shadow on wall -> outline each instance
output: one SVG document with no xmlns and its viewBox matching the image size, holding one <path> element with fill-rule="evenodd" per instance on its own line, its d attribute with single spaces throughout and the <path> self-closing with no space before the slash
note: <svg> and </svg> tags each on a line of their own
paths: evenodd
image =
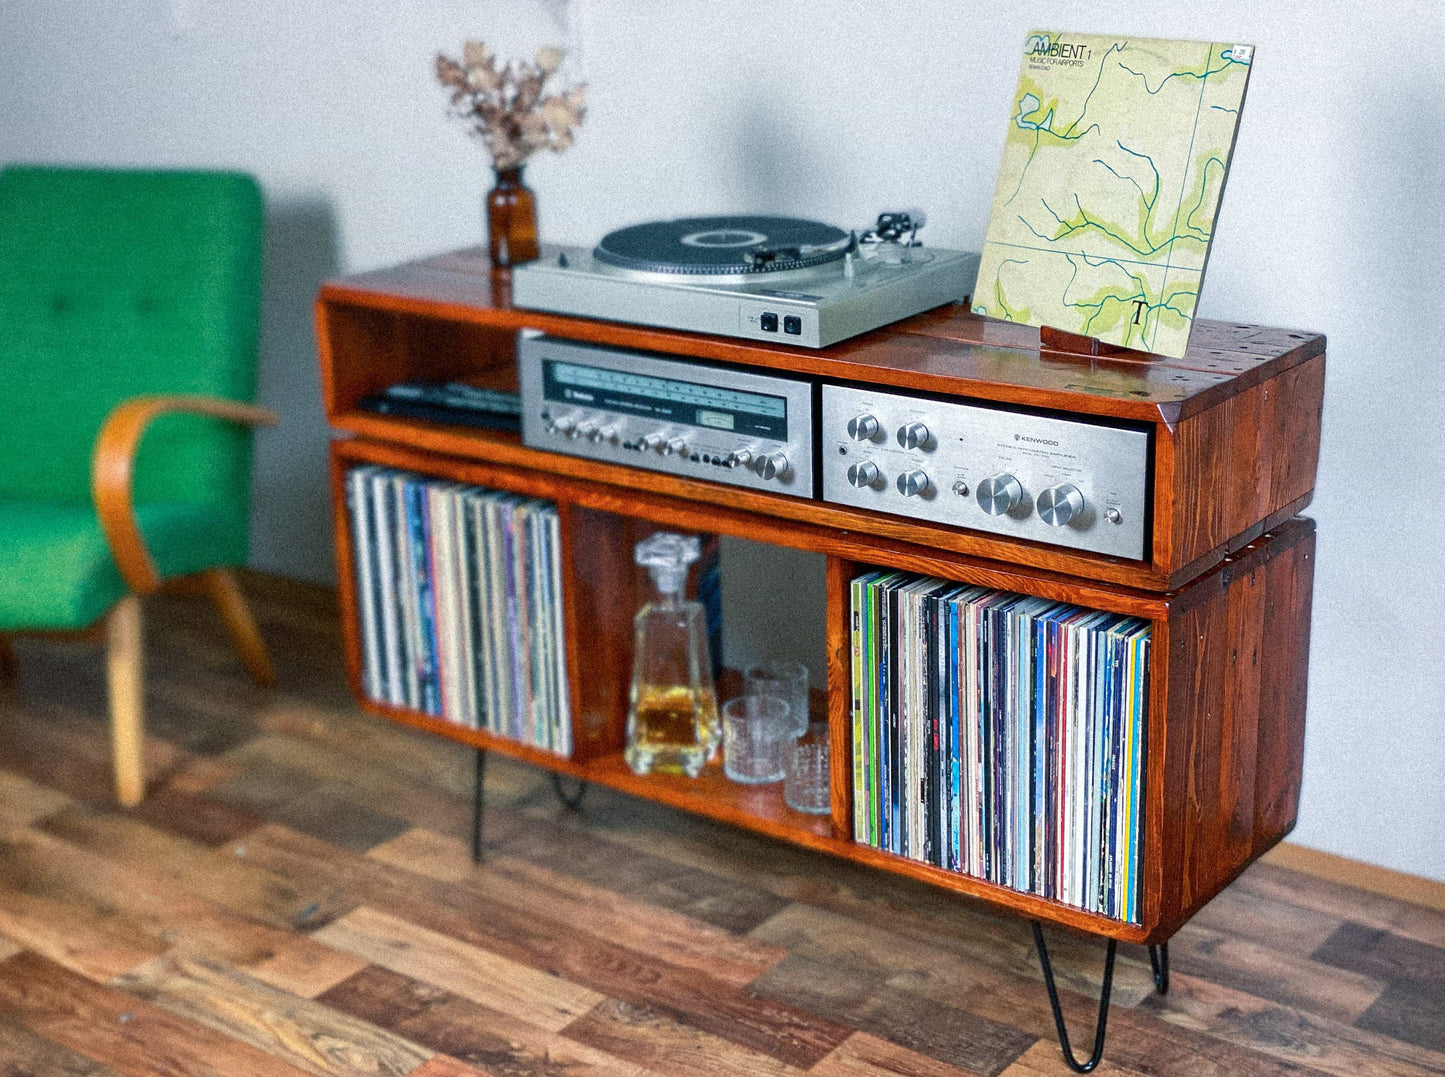
<svg viewBox="0 0 1445 1077">
<path fill-rule="evenodd" d="M 257 440 L 253 476 L 250 567 L 328 584 L 335 581 L 335 566 L 327 455 L 328 432 L 321 403 L 313 305 L 321 281 L 340 272 L 335 211 L 328 201 L 310 198 L 270 202 L 267 209 L 257 402 L 280 413 L 281 426 L 262 432 Z"/>
</svg>

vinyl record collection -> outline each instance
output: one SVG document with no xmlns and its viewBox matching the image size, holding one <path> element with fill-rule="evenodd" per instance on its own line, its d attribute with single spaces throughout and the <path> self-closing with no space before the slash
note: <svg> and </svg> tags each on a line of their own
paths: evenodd
<svg viewBox="0 0 1445 1077">
<path fill-rule="evenodd" d="M 355 554 L 364 694 L 378 702 L 410 709 L 561 754 L 571 755 L 571 728 L 562 619 L 559 522 L 555 506 L 548 502 L 376 466 L 363 466 L 346 472 L 346 493 Z"/>
<path fill-rule="evenodd" d="M 1139 842 L 1150 631 L 1146 621 L 1044 599 L 892 571 L 873 571 L 851 582 L 852 724 L 855 838 L 874 847 L 1119 919 L 1138 923 Z"/>
</svg>

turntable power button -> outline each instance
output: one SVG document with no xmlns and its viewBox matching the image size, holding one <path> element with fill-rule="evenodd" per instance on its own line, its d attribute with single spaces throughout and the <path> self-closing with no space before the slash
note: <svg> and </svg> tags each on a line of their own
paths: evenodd
<svg viewBox="0 0 1445 1077">
<path fill-rule="evenodd" d="M 801 335 L 802 329 L 801 318 L 797 315 L 784 316 L 783 323 L 784 333 L 791 335 Z"/>
<path fill-rule="evenodd" d="M 779 320 L 777 314 L 772 312 L 765 312 L 760 315 L 760 327 L 763 331 L 775 333 L 778 331 L 778 326 Z"/>
</svg>

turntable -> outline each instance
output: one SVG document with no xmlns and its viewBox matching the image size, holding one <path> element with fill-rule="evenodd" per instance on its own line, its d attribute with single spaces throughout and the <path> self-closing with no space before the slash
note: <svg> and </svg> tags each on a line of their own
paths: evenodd
<svg viewBox="0 0 1445 1077">
<path fill-rule="evenodd" d="M 819 348 L 967 296 L 976 277 L 978 254 L 921 247 L 916 238 L 921 215 L 881 214 L 878 225 L 862 238 L 819 222 L 776 216 L 700 217 L 640 224 L 611 232 L 594 248 L 549 246 L 541 259 L 513 268 L 512 300 L 515 307 Z"/>
</svg>

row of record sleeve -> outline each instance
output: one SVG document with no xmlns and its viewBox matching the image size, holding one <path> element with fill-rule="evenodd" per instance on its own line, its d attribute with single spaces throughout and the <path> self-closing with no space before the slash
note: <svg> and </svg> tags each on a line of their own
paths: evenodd
<svg viewBox="0 0 1445 1077">
<path fill-rule="evenodd" d="M 1147 621 L 1045 599 L 882 569 L 850 582 L 854 839 L 877 848 L 1121 920 L 1139 922 L 1139 865 L 1150 633 Z"/>
<path fill-rule="evenodd" d="M 346 472 L 345 485 L 356 573 L 357 606 L 362 647 L 362 688 L 368 698 L 568 756 L 573 748 L 563 628 L 559 517 L 553 503 L 378 466 L 359 466 Z"/>
</svg>

